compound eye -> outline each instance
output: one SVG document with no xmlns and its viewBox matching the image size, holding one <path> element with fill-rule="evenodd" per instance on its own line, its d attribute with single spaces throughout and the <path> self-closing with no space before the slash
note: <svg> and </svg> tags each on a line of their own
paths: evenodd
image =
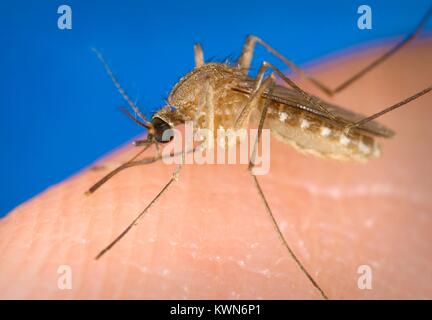
<svg viewBox="0 0 432 320">
<path fill-rule="evenodd" d="M 164 137 L 164 132 L 171 129 L 171 127 L 168 123 L 161 119 L 157 117 L 156 117 L 152 119 L 152 123 L 154 127 L 155 133 L 154 135 L 157 142 L 161 143 L 165 143 L 169 142 L 173 139 L 173 135 L 167 132 Z"/>
</svg>

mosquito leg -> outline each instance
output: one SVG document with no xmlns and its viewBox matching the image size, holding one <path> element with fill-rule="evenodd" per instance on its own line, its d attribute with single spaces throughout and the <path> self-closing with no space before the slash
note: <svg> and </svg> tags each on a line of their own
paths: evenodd
<svg viewBox="0 0 432 320">
<path fill-rule="evenodd" d="M 301 262 L 287 242 L 283 235 L 282 231 L 281 231 L 275 218 L 270 207 L 258 180 L 256 176 L 250 171 L 256 187 L 261 198 L 265 206 L 266 210 L 270 217 L 276 230 L 284 245 L 288 251 L 290 255 L 295 261 L 304 274 L 305 274 L 314 287 L 318 290 L 322 297 L 326 300 L 328 300 L 328 297 L 323 290 L 314 279 Z"/>
<path fill-rule="evenodd" d="M 194 128 L 200 127 L 199 120 L 200 122 L 200 118 L 204 113 L 205 117 L 205 121 L 204 125 L 206 129 L 214 135 L 214 92 L 212 87 L 209 81 L 206 81 L 203 87 L 204 88 L 199 96 L 198 106 L 194 115 L 192 119 Z M 212 140 L 212 137 L 207 136 L 205 137 L 199 137 L 203 139 L 200 146 L 201 150 L 204 148 L 209 150 L 213 148 L 214 144 L 214 140 Z"/>
<path fill-rule="evenodd" d="M 178 181 L 178 179 L 184 160 L 185 153 L 183 149 L 182 156 L 182 163 L 178 164 L 172 176 L 168 182 L 161 190 L 146 207 L 143 211 L 141 211 L 137 217 L 128 225 L 122 233 L 118 236 L 106 247 L 101 251 L 99 253 L 95 258 L 96 260 L 100 258 L 108 251 L 119 241 L 136 225 L 137 225 L 139 221 L 147 212 L 150 208 L 168 189 L 174 181 Z"/>
<path fill-rule="evenodd" d="M 137 166 L 150 164 L 166 158 L 173 157 L 177 156 L 182 154 L 184 152 L 180 152 L 168 155 L 169 156 L 156 155 L 152 157 L 143 158 L 142 160 L 132 161 L 146 150 L 143 150 L 133 158 L 110 172 L 93 185 L 90 189 L 85 192 L 86 195 L 89 195 L 93 193 L 98 189 L 105 183 L 114 176 L 125 169 Z M 186 153 L 192 153 L 196 151 L 199 145 L 188 151 Z"/>
<path fill-rule="evenodd" d="M 320 99 L 316 97 L 311 95 L 307 92 L 302 89 L 292 80 L 284 74 L 280 70 L 270 63 L 264 61 L 261 68 L 265 69 L 266 68 L 271 68 L 282 80 L 296 91 L 302 96 L 310 103 L 326 114 L 330 118 L 334 120 L 339 120 L 344 122 L 335 115 L 329 111 L 327 109 L 324 105 L 320 103 Z"/>
<path fill-rule="evenodd" d="M 271 53 L 283 62 L 293 71 L 302 77 L 306 79 L 312 83 L 322 91 L 326 94 L 330 96 L 334 94 L 333 90 L 328 87 L 322 83 L 318 80 L 310 76 L 303 70 L 291 61 L 286 58 L 276 50 L 267 43 L 261 39 L 253 35 L 249 35 L 246 39 L 243 48 L 242 53 L 237 63 L 240 68 L 247 74 L 249 70 L 252 61 L 253 55 L 254 50 L 257 43 L 261 45 L 265 48 Z"/>
<path fill-rule="evenodd" d="M 401 49 L 411 42 L 419 35 L 426 25 L 428 21 L 432 15 L 432 6 L 431 6 L 415 29 L 403 39 L 394 46 L 389 50 L 377 58 L 368 65 L 346 80 L 334 89 L 332 90 L 332 94 L 340 92 L 348 87 L 353 83 L 359 79 L 392 56 L 396 53 Z"/>
<path fill-rule="evenodd" d="M 268 67 L 264 62 L 259 70 L 258 74 L 256 78 L 255 87 L 253 91 L 250 96 L 248 101 L 239 114 L 236 119 L 234 127 L 236 130 L 245 126 L 248 122 L 250 115 L 253 110 L 258 108 L 258 102 L 265 90 L 274 80 L 273 74 L 269 75 L 264 81 L 265 72 Z"/>
<path fill-rule="evenodd" d="M 307 271 L 290 247 L 285 239 L 269 206 L 264 194 L 256 177 L 252 172 L 253 166 L 255 162 L 256 148 L 260 138 L 266 114 L 267 114 L 268 104 L 269 100 L 266 100 L 260 121 L 259 126 L 257 140 L 256 140 L 252 154 L 252 158 L 249 163 L 249 171 L 255 183 L 261 198 L 263 201 L 275 227 L 287 250 L 314 286 L 317 288 L 324 299 L 328 299 L 323 291 L 312 277 Z M 255 93 L 241 113 L 245 114 L 250 113 L 250 110 L 257 106 L 258 100 L 264 90 L 273 85 L 275 76 L 271 75 L 264 80 L 260 79 L 257 83 L 257 87 Z M 211 122 L 213 125 L 214 118 L 213 95 L 212 87 L 208 85 L 206 88 L 206 127 L 210 130 L 214 130 L 214 126 L 208 126 Z M 262 71 L 262 76 L 265 74 Z M 247 115 L 245 118 L 248 119 Z M 242 119 L 241 114 L 240 117 Z"/>
<path fill-rule="evenodd" d="M 108 168 L 114 170 L 115 170 L 119 167 L 125 164 L 125 163 L 129 163 L 133 161 L 137 158 L 148 149 L 149 145 L 147 140 L 138 140 L 139 143 L 140 142 L 146 142 L 146 147 L 141 150 L 133 157 L 129 160 L 127 162 L 118 164 L 117 162 L 115 163 L 110 163 L 107 165 L 98 165 L 91 167 L 91 170 L 95 171 L 104 170 Z M 135 146 L 139 146 L 135 143 L 138 142 L 136 141 L 134 142 Z"/>
<path fill-rule="evenodd" d="M 202 48 L 201 44 L 198 43 L 194 45 L 194 55 L 195 65 L 196 67 L 200 67 L 200 66 L 204 65 L 204 57 Z"/>
<path fill-rule="evenodd" d="M 133 144 L 135 147 L 144 146 L 148 144 L 149 144 L 149 140 L 147 139 L 143 139 L 141 140 L 137 140 L 133 141 Z"/>
<path fill-rule="evenodd" d="M 320 293 L 323 298 L 327 300 L 328 298 L 324 292 L 304 266 L 289 245 L 282 233 L 270 207 L 262 189 L 256 175 L 253 174 L 253 168 L 255 163 L 255 159 L 258 145 L 261 137 L 262 131 L 267 113 L 269 101 L 270 100 L 266 99 L 264 105 L 259 122 L 257 138 L 256 139 L 249 163 L 248 170 L 252 178 L 253 178 L 255 187 L 256 187 L 260 197 L 264 204 L 266 210 L 269 215 L 276 230 L 285 247 L 290 255 L 294 260 L 302 271 L 307 277 L 312 284 Z M 271 93 L 274 82 L 274 79 L 271 74 L 265 81 L 263 81 L 261 86 L 265 89 L 270 87 L 269 92 Z"/>
<path fill-rule="evenodd" d="M 156 141 L 155 143 L 156 151 L 156 156 L 158 157 L 162 157 L 160 149 L 159 142 Z"/>
<path fill-rule="evenodd" d="M 206 137 L 206 141 L 204 147 L 208 150 L 213 149 L 214 143 L 214 134 L 215 130 L 214 125 L 214 105 L 213 101 L 214 99 L 214 95 L 213 88 L 207 80 L 207 83 L 205 87 L 205 107 L 206 113 L 205 117 L 206 127 L 211 134 L 212 132 L 212 136 L 208 136 Z"/>
<path fill-rule="evenodd" d="M 258 93 L 258 87 L 259 89 L 262 81 L 263 81 L 264 75 L 267 69 L 271 69 L 275 73 L 287 84 L 291 87 L 302 96 L 310 103 L 316 107 L 324 113 L 331 119 L 338 120 L 343 123 L 346 122 L 340 119 L 335 115 L 329 111 L 327 109 L 323 104 L 321 104 L 319 99 L 311 95 L 299 87 L 295 82 L 285 75 L 278 69 L 267 61 L 263 61 L 256 77 L 256 83 L 254 91 L 251 96 L 250 100 L 254 99 L 256 96 L 260 96 L 264 92 L 261 87 L 261 93 Z M 239 116 L 236 121 L 236 128 L 240 127 L 240 125 L 246 123 L 247 117 L 250 113 L 253 107 L 248 103 L 241 112 Z M 249 110 L 246 109 L 249 108 Z"/>
<path fill-rule="evenodd" d="M 432 7 L 430 7 L 416 28 L 412 32 L 393 47 L 349 78 L 334 89 L 329 87 L 313 77 L 309 76 L 306 72 L 285 57 L 263 40 L 253 35 L 248 35 L 244 44 L 241 55 L 237 63 L 239 67 L 244 70 L 245 74 L 247 74 L 249 70 L 253 56 L 254 48 L 257 43 L 261 45 L 283 62 L 293 71 L 309 81 L 326 94 L 330 96 L 342 91 L 347 88 L 353 83 L 382 63 L 416 38 L 424 28 L 426 24 L 432 15 Z"/>
<path fill-rule="evenodd" d="M 418 98 L 430 92 L 432 92 L 432 86 L 429 86 L 421 91 L 395 104 L 381 111 L 352 124 L 346 125 L 345 130 L 347 134 L 352 128 L 359 127 L 365 124 L 366 123 L 371 121 L 391 111 L 401 107 Z"/>
</svg>

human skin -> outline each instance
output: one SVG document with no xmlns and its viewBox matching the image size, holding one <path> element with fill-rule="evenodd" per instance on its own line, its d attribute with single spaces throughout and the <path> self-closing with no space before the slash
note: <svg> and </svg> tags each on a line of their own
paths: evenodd
<svg viewBox="0 0 432 320">
<path fill-rule="evenodd" d="M 272 224 L 245 165 L 185 165 L 179 178 L 130 232 L 110 251 L 99 260 L 94 259 L 97 253 L 116 237 L 153 198 L 171 177 L 174 166 L 160 163 L 126 169 L 87 198 L 83 193 L 108 171 L 86 169 L 19 206 L 0 221 L 0 298 L 47 299 L 129 299 L 318 299 L 322 298 L 286 250 Z M 432 136 L 431 115 L 432 93 L 384 117 L 380 121 L 398 132 L 394 139 L 380 140 L 383 150 L 382 158 L 364 163 L 339 162 L 301 154 L 277 140 L 271 140 L 271 167 L 268 175 L 258 177 L 282 232 L 295 253 L 330 299 L 393 299 L 432 298 L 432 180 L 430 142 Z M 432 42 L 429 38 L 408 47 L 337 96 L 326 100 L 369 115 L 395 103 L 430 85 L 432 70 L 431 56 Z M 380 47 L 355 54 L 349 54 L 314 67 L 311 73 L 333 88 L 384 50 Z M 96 163 L 106 167 L 127 160 L 138 151 L 128 144 Z M 370 266 L 372 273 L 372 289 L 358 288 L 358 268 L 363 265 Z M 63 290 L 58 287 L 59 266 L 70 266 L 72 274 L 72 288 Z M 301 81 L 302 87 L 317 93 L 308 83 Z"/>
</svg>

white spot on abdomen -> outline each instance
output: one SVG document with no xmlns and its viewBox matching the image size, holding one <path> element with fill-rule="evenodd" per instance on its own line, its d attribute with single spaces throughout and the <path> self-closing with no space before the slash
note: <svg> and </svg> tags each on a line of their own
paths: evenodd
<svg viewBox="0 0 432 320">
<path fill-rule="evenodd" d="M 369 146 L 365 144 L 361 139 L 358 144 L 359 150 L 364 153 L 370 153 L 370 151 L 371 151 Z"/>
<path fill-rule="evenodd" d="M 322 127 L 321 126 L 320 131 L 321 136 L 326 137 L 330 135 L 331 131 L 331 129 L 327 127 Z"/>
<path fill-rule="evenodd" d="M 288 118 L 288 114 L 285 112 L 280 112 L 279 115 L 279 120 L 282 122 L 286 122 L 284 121 Z"/>
<path fill-rule="evenodd" d="M 310 122 L 309 121 L 305 119 L 301 119 L 300 122 L 300 126 L 302 129 L 306 129 L 309 128 L 310 124 Z"/>
<path fill-rule="evenodd" d="M 378 145 L 376 144 L 374 144 L 373 151 L 373 156 L 375 157 L 379 157 L 381 152 L 380 153 L 380 149 Z"/>
<path fill-rule="evenodd" d="M 342 134 L 340 136 L 339 142 L 343 145 L 349 145 L 347 144 L 351 141 L 350 140 L 346 135 Z"/>
</svg>

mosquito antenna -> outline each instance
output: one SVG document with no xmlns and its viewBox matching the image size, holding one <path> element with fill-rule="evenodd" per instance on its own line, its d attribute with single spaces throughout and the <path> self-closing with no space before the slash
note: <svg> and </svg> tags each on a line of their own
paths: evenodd
<svg viewBox="0 0 432 320">
<path fill-rule="evenodd" d="M 122 112 L 133 121 L 140 126 L 144 127 L 145 128 L 149 129 L 149 126 L 138 119 L 129 112 L 126 108 L 122 107 L 121 107 L 118 109 Z"/>
<path fill-rule="evenodd" d="M 431 91 L 432 91 L 432 86 L 430 86 L 425 89 L 403 100 L 398 103 L 387 108 L 377 113 L 363 119 L 353 124 L 348 125 L 346 126 L 346 130 L 348 131 L 353 128 L 361 126 L 368 122 L 369 122 L 395 109 L 399 108 L 420 97 L 426 94 Z"/>
<path fill-rule="evenodd" d="M 120 93 L 123 97 L 137 114 L 146 124 L 146 128 L 150 128 L 151 126 L 149 122 L 139 109 L 126 93 L 122 86 L 120 84 L 102 55 L 97 49 L 93 48 L 92 49 L 92 50 L 103 65 L 107 73 Z"/>
</svg>

